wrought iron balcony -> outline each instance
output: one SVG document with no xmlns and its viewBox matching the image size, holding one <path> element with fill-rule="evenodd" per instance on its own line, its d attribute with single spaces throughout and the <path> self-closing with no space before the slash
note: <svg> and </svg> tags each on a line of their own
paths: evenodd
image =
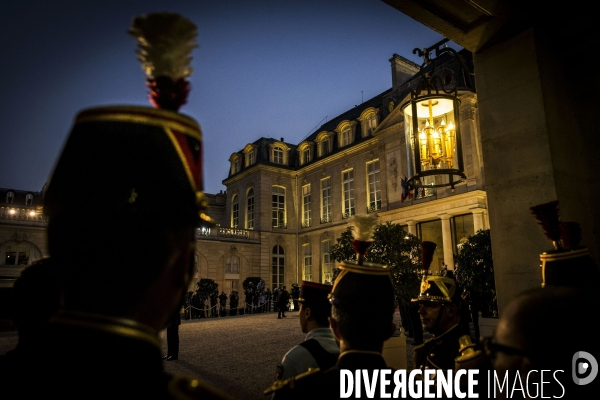
<svg viewBox="0 0 600 400">
<path fill-rule="evenodd" d="M 381 210 L 381 201 L 379 201 L 372 203 L 367 209 L 367 213 L 375 212 Z"/>
<path fill-rule="evenodd" d="M 352 217 L 355 213 L 355 210 L 353 209 L 350 210 L 342 214 L 342 218 L 345 219 Z"/>
<path fill-rule="evenodd" d="M 278 228 L 285 229 L 287 228 L 287 224 L 283 222 L 277 222 L 273 224 L 273 228 Z"/>
<path fill-rule="evenodd" d="M 325 216 L 324 214 L 320 220 L 320 223 L 327 223 L 332 222 L 331 214 L 326 214 Z"/>
<path fill-rule="evenodd" d="M 311 226 L 311 222 L 310 220 L 308 221 L 303 221 L 302 224 L 302 228 L 306 228 Z"/>
</svg>

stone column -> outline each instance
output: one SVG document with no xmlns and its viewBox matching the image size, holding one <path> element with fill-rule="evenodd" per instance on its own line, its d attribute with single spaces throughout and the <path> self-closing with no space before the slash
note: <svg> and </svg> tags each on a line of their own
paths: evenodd
<svg viewBox="0 0 600 400">
<path fill-rule="evenodd" d="M 470 210 L 472 211 L 473 217 L 474 229 L 474 233 L 476 233 L 480 230 L 485 230 L 486 226 L 484 218 L 484 209 L 478 208 Z"/>
<path fill-rule="evenodd" d="M 416 236 L 417 235 L 416 222 L 413 220 L 408 220 L 410 221 L 406 221 L 406 222 L 408 226 L 408 232 L 411 234 Z"/>
<path fill-rule="evenodd" d="M 442 226 L 443 252 L 444 250 L 444 262 L 447 266 L 448 270 L 454 270 L 453 248 L 452 241 L 450 222 L 450 215 L 446 214 L 443 214 L 439 216 L 441 220 Z"/>
</svg>

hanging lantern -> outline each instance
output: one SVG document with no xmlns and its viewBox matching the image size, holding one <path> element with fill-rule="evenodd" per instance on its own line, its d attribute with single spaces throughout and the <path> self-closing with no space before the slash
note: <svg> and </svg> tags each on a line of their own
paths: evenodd
<svg viewBox="0 0 600 400">
<path fill-rule="evenodd" d="M 404 118 L 406 142 L 410 144 L 407 148 L 408 168 L 409 178 L 407 182 L 410 188 L 434 188 L 450 186 L 453 190 L 456 184 L 463 182 L 466 178 L 464 171 L 460 128 L 459 109 L 460 102 L 458 98 L 456 84 L 452 71 L 446 69 L 437 74 L 435 67 L 435 59 L 430 59 L 430 52 L 435 50 L 437 58 L 443 53 L 450 52 L 456 57 L 456 50 L 446 47 L 439 49 L 441 45 L 446 43 L 449 39 L 445 39 L 425 50 L 416 49 L 412 51 L 425 59 L 422 69 L 431 64 L 431 68 L 421 77 L 416 88 L 411 90 L 410 99 L 401 106 Z"/>
</svg>

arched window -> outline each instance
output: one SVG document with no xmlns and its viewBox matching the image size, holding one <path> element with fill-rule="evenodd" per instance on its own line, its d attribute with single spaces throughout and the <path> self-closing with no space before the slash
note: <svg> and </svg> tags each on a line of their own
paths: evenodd
<svg viewBox="0 0 600 400">
<path fill-rule="evenodd" d="M 284 164 L 284 151 L 281 147 L 275 146 L 273 149 L 273 162 L 277 164 Z"/>
<path fill-rule="evenodd" d="M 277 245 L 273 247 L 272 256 L 272 288 L 274 289 L 278 287 L 281 288 L 285 283 L 284 277 L 285 275 L 285 258 L 283 246 Z"/>
<path fill-rule="evenodd" d="M 246 220 L 246 229 L 253 229 L 254 227 L 254 192 L 252 188 L 248 189 L 247 198 Z"/>
<path fill-rule="evenodd" d="M 231 227 L 234 228 L 238 228 L 239 226 L 239 199 L 237 195 L 233 195 L 232 200 Z"/>
<path fill-rule="evenodd" d="M 226 271 L 224 272 L 228 273 L 239 274 L 240 270 L 240 258 L 237 256 L 231 256 L 227 259 L 226 266 Z"/>
<path fill-rule="evenodd" d="M 14 192 L 10 191 L 9 190 L 6 194 L 6 203 L 8 203 L 10 204 L 14 202 Z"/>
<path fill-rule="evenodd" d="M 347 146 L 348 145 L 352 143 L 351 130 L 350 126 L 346 125 L 342 130 L 341 135 L 341 144 L 340 142 L 341 147 Z"/>
<path fill-rule="evenodd" d="M 26 198 L 25 205 L 32 205 L 33 203 L 33 194 L 29 193 L 27 195 L 26 193 Z"/>
<path fill-rule="evenodd" d="M 14 266 L 18 265 L 22 266 L 29 265 L 42 257 L 41 252 L 35 245 L 27 241 L 9 241 L 0 245 L 0 265 Z"/>
</svg>

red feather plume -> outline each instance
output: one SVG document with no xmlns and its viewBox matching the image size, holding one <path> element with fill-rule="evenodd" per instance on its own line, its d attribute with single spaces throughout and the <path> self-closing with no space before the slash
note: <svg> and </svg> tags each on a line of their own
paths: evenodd
<svg viewBox="0 0 600 400">
<path fill-rule="evenodd" d="M 531 207 L 530 209 L 542 227 L 544 233 L 548 239 L 557 244 L 561 238 L 561 232 L 559 218 L 558 201 L 550 201 L 552 202 L 545 203 Z"/>
</svg>

